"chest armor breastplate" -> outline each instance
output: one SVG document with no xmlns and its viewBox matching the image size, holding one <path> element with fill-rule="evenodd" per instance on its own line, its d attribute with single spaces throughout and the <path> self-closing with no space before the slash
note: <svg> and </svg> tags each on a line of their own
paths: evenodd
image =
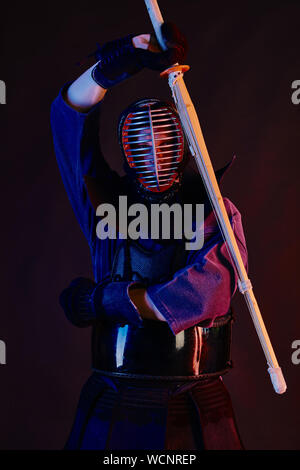
<svg viewBox="0 0 300 470">
<path fill-rule="evenodd" d="M 112 281 L 140 281 L 147 285 L 165 282 L 175 272 L 184 264 L 185 252 L 181 244 L 175 244 L 163 246 L 159 251 L 151 251 L 138 244 L 133 242 L 128 243 L 124 242 L 119 248 L 114 259 L 111 275 Z"/>
<path fill-rule="evenodd" d="M 93 368 L 103 374 L 136 378 L 158 378 L 171 380 L 207 378 L 224 374 L 231 366 L 230 355 L 231 331 L 231 324 L 232 316 L 230 311 L 226 316 L 218 318 L 210 328 L 204 328 L 199 325 L 194 326 L 174 335 L 166 322 L 150 320 L 144 320 L 142 326 L 104 322 L 100 322 L 93 330 Z M 186 254 L 182 244 L 176 243 L 164 246 L 158 251 L 150 251 L 134 242 L 129 243 L 125 240 L 120 246 L 116 253 L 113 264 L 111 274 L 112 281 L 138 281 L 143 283 L 146 287 L 151 284 L 167 282 L 175 272 L 185 266 Z"/>
</svg>

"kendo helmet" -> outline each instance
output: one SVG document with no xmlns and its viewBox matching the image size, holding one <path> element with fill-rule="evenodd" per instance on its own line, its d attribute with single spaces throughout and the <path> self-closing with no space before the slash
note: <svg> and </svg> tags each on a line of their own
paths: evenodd
<svg viewBox="0 0 300 470">
<path fill-rule="evenodd" d="M 153 193 L 164 193 L 179 184 L 185 161 L 185 139 L 178 113 L 172 104 L 153 98 L 145 98 L 135 102 L 123 111 L 119 119 L 118 134 L 119 143 L 125 158 L 125 170 L 144 192 Z"/>
</svg>

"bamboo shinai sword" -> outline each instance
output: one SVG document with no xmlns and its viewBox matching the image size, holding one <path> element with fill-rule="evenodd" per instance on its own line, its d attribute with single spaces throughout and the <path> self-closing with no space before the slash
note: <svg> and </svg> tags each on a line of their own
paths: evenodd
<svg viewBox="0 0 300 470">
<path fill-rule="evenodd" d="M 217 219 L 219 226 L 227 246 L 228 251 L 232 261 L 238 277 L 238 286 L 240 291 L 244 296 L 247 305 L 268 364 L 268 370 L 275 392 L 282 395 L 287 389 L 284 377 L 278 363 L 260 312 L 252 287 L 242 260 L 240 252 L 228 217 L 206 146 L 198 118 L 183 79 L 183 75 L 185 71 L 189 70 L 189 66 L 176 64 L 163 72 L 160 76 L 167 76 L 172 93 L 173 98 L 179 114 L 186 138 L 188 142 L 191 153 L 195 159 L 199 171 Z M 144 0 L 158 41 L 162 49 L 167 50 L 161 33 L 161 27 L 163 19 L 156 0 Z"/>
</svg>

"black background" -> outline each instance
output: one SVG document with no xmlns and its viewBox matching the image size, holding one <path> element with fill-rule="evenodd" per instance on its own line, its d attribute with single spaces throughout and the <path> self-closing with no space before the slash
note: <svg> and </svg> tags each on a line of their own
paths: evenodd
<svg viewBox="0 0 300 470">
<path fill-rule="evenodd" d="M 77 330 L 68 324 L 58 304 L 58 293 L 75 277 L 92 275 L 88 247 L 68 201 L 54 157 L 49 118 L 50 104 L 66 81 L 76 79 L 90 63 L 80 68 L 75 64 L 95 49 L 94 45 L 132 33 L 151 32 L 151 24 L 142 0 L 99 2 L 87 1 L 82 2 L 6 3 L 1 8 L 1 60 L 0 77 L 7 85 L 7 104 L 0 107 L 1 133 L 2 246 L 0 339 L 6 342 L 8 364 L 0 366 L 0 449 L 59 449 L 63 447 L 72 423 L 81 387 L 90 373 L 90 330 Z M 233 340 L 234 369 L 223 378 L 231 394 L 241 435 L 246 449 L 299 449 L 299 399 L 300 367 L 291 363 L 292 341 L 300 339 L 298 253 L 299 107 L 291 102 L 291 83 L 300 77 L 299 39 L 300 21 L 300 3 L 291 1 L 271 2 L 221 2 L 161 0 L 160 6 L 165 19 L 175 21 L 187 36 L 190 48 L 188 59 L 191 69 L 184 77 L 198 114 L 214 168 L 222 167 L 235 154 L 239 157 L 225 181 L 221 192 L 234 202 L 242 213 L 249 253 L 249 275 L 277 356 L 289 387 L 284 395 L 276 395 L 270 382 L 264 356 L 243 298 L 237 293 L 234 300 L 236 315 Z M 146 70 L 108 93 L 103 104 L 101 142 L 104 154 L 113 168 L 121 171 L 121 160 L 116 135 L 116 120 L 121 110 L 135 99 L 148 95 L 170 100 L 169 86 L 154 72 Z"/>
</svg>

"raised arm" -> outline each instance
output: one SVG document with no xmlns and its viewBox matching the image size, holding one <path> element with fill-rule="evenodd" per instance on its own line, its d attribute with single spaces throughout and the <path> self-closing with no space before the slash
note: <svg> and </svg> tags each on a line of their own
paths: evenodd
<svg viewBox="0 0 300 470">
<path fill-rule="evenodd" d="M 100 47 L 95 54 L 96 63 L 87 70 L 71 84 L 67 84 L 53 103 L 51 111 L 51 121 L 56 157 L 69 198 L 80 225 L 91 246 L 95 237 L 94 225 L 95 221 L 95 213 L 88 196 L 84 180 L 85 176 L 96 177 L 101 187 L 103 195 L 108 197 L 104 202 L 111 201 L 111 196 L 115 197 L 120 186 L 120 177 L 112 171 L 102 156 L 99 143 L 99 104 L 107 91 L 146 67 L 157 70 L 162 70 L 183 57 L 185 50 L 175 37 L 173 25 L 164 24 L 162 29 L 169 46 L 167 51 L 161 52 L 157 47 L 150 34 L 137 35 L 133 34 L 123 38 L 109 42 Z M 115 195 L 109 192 L 116 191 Z"/>
<path fill-rule="evenodd" d="M 92 66 L 73 82 L 66 92 L 65 98 L 68 104 L 76 110 L 80 112 L 86 112 L 102 100 L 108 90 L 141 70 L 145 67 L 155 70 L 163 70 L 179 60 L 183 59 L 186 52 L 186 45 L 173 40 L 178 41 L 178 33 L 174 26 L 169 23 L 165 23 L 162 27 L 162 33 L 165 40 L 168 45 L 168 49 L 162 53 L 159 47 L 154 36 L 149 34 L 134 35 L 130 35 L 124 38 L 109 42 L 100 47 L 95 54 L 98 62 Z M 186 41 L 182 36 L 181 41 Z"/>
<path fill-rule="evenodd" d="M 99 69 L 101 64 L 97 67 L 97 64 L 93 64 L 90 68 L 83 73 L 80 77 L 73 82 L 67 90 L 64 97 L 67 103 L 74 109 L 80 112 L 86 112 L 102 100 L 107 92 L 107 89 L 92 77 L 93 73 Z M 144 50 L 148 49 L 154 51 L 154 46 L 150 42 L 150 34 L 142 34 L 129 39 L 129 43 L 127 44 L 127 48 L 132 50 L 129 53 L 134 54 L 134 48 L 140 48 Z M 113 54 L 119 52 L 120 44 L 120 40 L 115 44 L 115 48 L 111 47 L 110 54 L 112 61 L 113 59 Z M 107 66 L 105 71 L 108 77 L 112 74 L 113 70 L 109 70 Z M 110 65 L 111 69 L 116 67 L 114 63 Z M 108 57 L 108 53 L 105 53 L 105 61 Z M 112 87 L 113 83 L 109 86 Z"/>
<path fill-rule="evenodd" d="M 93 79 L 91 75 L 93 68 L 94 70 L 95 65 L 93 65 L 71 84 L 64 94 L 64 98 L 68 105 L 78 112 L 86 112 L 88 111 L 103 99 L 107 91 L 107 90 L 102 87 L 96 83 Z"/>
</svg>

